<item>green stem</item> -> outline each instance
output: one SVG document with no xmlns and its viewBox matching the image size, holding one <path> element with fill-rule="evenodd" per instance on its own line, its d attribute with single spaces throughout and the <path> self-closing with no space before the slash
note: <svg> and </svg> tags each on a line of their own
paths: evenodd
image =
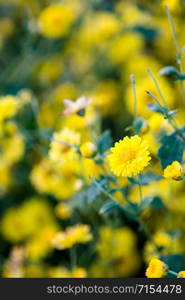
<svg viewBox="0 0 185 300">
<path fill-rule="evenodd" d="M 136 212 L 128 212 L 133 214 L 131 215 L 134 215 L 135 219 L 138 223 L 145 234 L 147 238 L 153 242 L 155 247 L 157 248 L 157 246 L 156 246 L 154 241 L 153 240 L 152 235 L 148 229 L 146 225 L 143 221 L 143 220 L 138 217 L 135 213 Z M 116 203 L 117 203 L 118 206 L 123 210 L 125 210 L 119 202 L 110 194 L 92 177 L 90 177 L 94 184 L 96 184 L 96 185 L 101 192 L 110 199 Z M 127 199 L 128 203 L 130 202 Z"/>
<path fill-rule="evenodd" d="M 157 80 L 156 79 L 153 74 L 151 70 L 149 68 L 147 71 L 155 85 L 158 92 L 163 102 L 164 106 L 168 109 L 168 106 L 165 98 L 161 90 Z"/>
<path fill-rule="evenodd" d="M 169 117 L 169 116 L 161 105 L 159 101 L 156 96 L 151 93 L 152 92 L 146 91 L 147 94 L 152 97 L 155 101 L 160 107 L 160 108 L 163 113 L 165 117 L 168 121 L 174 130 L 177 131 L 177 132 L 179 136 L 183 141 L 184 142 L 185 142 L 185 138 L 184 136 L 179 129 L 176 123 L 176 122 L 172 116 Z"/>
<path fill-rule="evenodd" d="M 172 33 L 172 35 L 176 51 L 176 55 L 177 65 L 178 63 L 180 73 L 183 74 L 182 56 L 182 54 L 180 50 L 177 38 L 177 36 L 173 19 L 170 11 L 167 5 L 165 5 L 166 14 L 167 14 L 171 29 Z M 183 81 L 180 81 L 182 92 L 183 100 L 185 105 L 185 87 Z"/>
<path fill-rule="evenodd" d="M 77 150 L 79 150 L 79 147 L 77 145 L 73 144 L 71 144 L 67 142 L 60 140 L 57 139 L 53 137 L 49 139 L 51 140 L 49 141 L 57 142 L 64 145 L 68 147 L 75 148 Z"/>
<path fill-rule="evenodd" d="M 73 248 L 71 248 L 69 252 L 70 252 L 70 258 L 71 270 L 72 270 L 76 267 L 77 263 L 77 261 L 76 250 L 74 246 Z"/>
<path fill-rule="evenodd" d="M 141 180 L 140 175 L 138 175 L 138 185 L 139 189 L 140 203 L 144 200 L 143 199 L 142 191 Z"/>
<path fill-rule="evenodd" d="M 168 270 L 168 273 L 173 275 L 177 277 L 183 278 L 185 278 L 176 272 L 171 270 L 170 270 Z"/>
<path fill-rule="evenodd" d="M 130 78 L 132 87 L 133 94 L 134 104 L 134 122 L 136 121 L 137 117 L 137 100 L 136 87 L 136 83 L 135 76 L 133 73 L 131 76 L 130 74 Z"/>
</svg>

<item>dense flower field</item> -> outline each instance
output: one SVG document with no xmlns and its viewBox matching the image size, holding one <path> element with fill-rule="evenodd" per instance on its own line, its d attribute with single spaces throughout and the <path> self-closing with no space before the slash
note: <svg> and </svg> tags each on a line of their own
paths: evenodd
<svg viewBox="0 0 185 300">
<path fill-rule="evenodd" d="M 184 71 L 185 45 L 185 0 L 60 0 L 0 0 L 0 217 L 0 277 L 179 277 L 185 277 L 185 175 L 184 171 L 185 129 L 185 75 Z"/>
</svg>

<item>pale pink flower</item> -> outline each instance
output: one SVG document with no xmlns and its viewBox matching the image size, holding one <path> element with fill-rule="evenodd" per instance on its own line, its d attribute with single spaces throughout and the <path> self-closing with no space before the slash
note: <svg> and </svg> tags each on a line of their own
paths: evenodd
<svg viewBox="0 0 185 300">
<path fill-rule="evenodd" d="M 64 117 L 65 116 L 69 116 L 73 114 L 77 114 L 81 116 L 84 116 L 86 108 L 92 101 L 92 98 L 88 98 L 84 96 L 83 96 L 79 98 L 75 101 L 73 101 L 66 99 L 64 100 L 64 104 L 65 108 L 63 112 Z"/>
</svg>

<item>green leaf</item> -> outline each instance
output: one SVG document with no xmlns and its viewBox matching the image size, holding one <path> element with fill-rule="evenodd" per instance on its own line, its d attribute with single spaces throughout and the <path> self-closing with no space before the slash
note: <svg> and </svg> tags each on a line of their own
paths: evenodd
<svg viewBox="0 0 185 300">
<path fill-rule="evenodd" d="M 173 254 L 175 255 L 162 256 L 160 257 L 162 261 L 166 263 L 169 267 L 169 269 L 174 270 L 172 271 L 178 272 L 182 270 L 184 270 L 185 262 L 185 255 Z"/>
<path fill-rule="evenodd" d="M 179 75 L 179 72 L 175 67 L 171 66 L 167 66 L 163 67 L 161 70 L 160 68 L 159 75 L 168 75 L 166 76 L 173 75 Z"/>
<path fill-rule="evenodd" d="M 105 205 L 103 205 L 99 211 L 100 214 L 104 214 L 113 210 L 116 208 L 120 207 L 119 206 L 116 202 L 112 201 L 107 202 Z"/>
<path fill-rule="evenodd" d="M 159 196 L 155 196 L 152 202 L 151 201 L 151 205 L 154 209 L 155 210 L 159 210 L 163 208 L 165 208 L 165 206 L 162 200 Z"/>
<path fill-rule="evenodd" d="M 150 111 L 151 109 L 151 111 L 165 115 L 169 112 L 168 111 L 166 108 L 156 104 L 149 104 L 148 107 Z"/>
<path fill-rule="evenodd" d="M 184 147 L 184 143 L 183 142 L 178 135 L 177 131 L 173 132 L 173 133 L 162 138 L 161 143 L 162 144 L 160 148 L 159 147 L 158 155 L 160 159 L 162 167 L 165 168 L 169 165 L 175 160 L 181 163 L 182 161 Z"/>
<path fill-rule="evenodd" d="M 104 177 L 106 176 L 101 176 L 101 178 L 99 179 L 94 179 L 94 181 L 89 187 L 86 192 L 86 194 L 88 202 L 92 203 L 94 201 L 99 197 L 102 193 L 101 189 L 98 188 L 97 184 L 99 185 L 103 188 L 107 190 L 108 188 L 109 177 L 108 176 Z"/>
<path fill-rule="evenodd" d="M 155 197 L 156 196 L 149 196 L 145 198 L 144 198 L 142 202 L 140 204 L 138 208 L 139 213 L 140 212 L 144 210 L 151 205 Z"/>
<path fill-rule="evenodd" d="M 146 172 L 148 173 L 141 174 L 140 177 L 140 181 L 139 181 L 136 179 L 132 177 L 128 177 L 128 180 L 133 184 L 139 184 L 143 186 L 147 185 L 154 181 L 158 181 L 162 179 L 162 176 L 158 175 L 157 175 L 151 172 Z"/>
<path fill-rule="evenodd" d="M 182 75 L 178 76 L 175 78 L 174 77 L 174 81 L 181 81 L 185 80 L 185 75 Z"/>
<path fill-rule="evenodd" d="M 91 185 L 87 191 L 87 199 L 89 203 L 91 203 L 97 199 L 97 198 L 101 193 L 101 192 L 97 187 L 95 184 L 91 184 Z"/>
<path fill-rule="evenodd" d="M 145 122 L 145 120 L 139 117 L 139 118 L 136 119 L 134 123 L 133 129 L 134 129 L 135 134 L 139 134 Z"/>
<path fill-rule="evenodd" d="M 167 112 L 167 114 L 170 118 L 171 117 L 177 114 L 178 110 L 176 108 L 175 110 L 171 110 Z"/>
<path fill-rule="evenodd" d="M 98 142 L 98 150 L 100 154 L 104 154 L 104 152 L 105 152 L 111 147 L 113 140 L 112 142 L 112 138 L 110 130 L 106 130 L 101 136 Z"/>
<path fill-rule="evenodd" d="M 162 179 L 162 176 L 158 175 L 155 174 L 151 172 L 146 172 L 148 173 L 141 174 L 140 177 L 140 184 L 145 186 L 146 185 L 147 185 L 154 181 L 158 181 Z"/>
<path fill-rule="evenodd" d="M 147 196 L 149 197 L 145 197 L 141 203 L 139 204 L 138 208 L 138 212 L 140 212 L 144 210 L 150 206 L 154 208 L 156 210 L 158 210 L 164 207 L 162 200 L 157 196 Z"/>
</svg>

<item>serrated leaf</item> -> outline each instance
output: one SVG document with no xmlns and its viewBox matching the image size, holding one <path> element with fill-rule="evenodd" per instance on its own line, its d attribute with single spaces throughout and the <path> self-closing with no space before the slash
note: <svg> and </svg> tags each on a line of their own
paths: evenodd
<svg viewBox="0 0 185 300">
<path fill-rule="evenodd" d="M 160 68 L 159 75 L 168 75 L 166 76 L 171 75 L 179 75 L 179 72 L 175 67 L 171 66 L 167 66 L 163 67 L 161 70 Z"/>
<path fill-rule="evenodd" d="M 110 130 L 106 130 L 101 136 L 98 142 L 98 150 L 100 154 L 104 154 L 104 152 L 105 152 L 111 147 L 112 143 L 112 138 Z"/>
</svg>

